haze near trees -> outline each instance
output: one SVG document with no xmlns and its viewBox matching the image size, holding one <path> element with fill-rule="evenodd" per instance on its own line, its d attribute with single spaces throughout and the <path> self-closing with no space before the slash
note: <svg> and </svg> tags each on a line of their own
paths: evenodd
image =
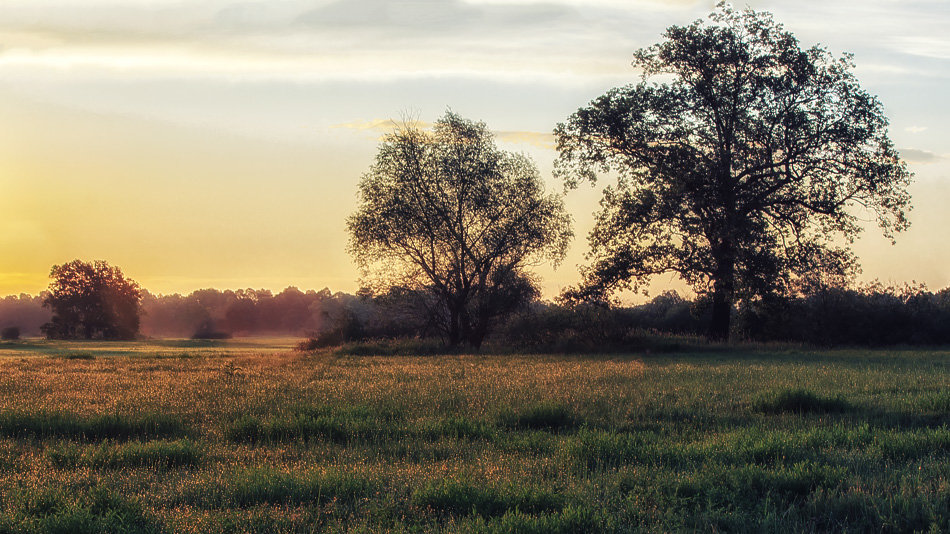
<svg viewBox="0 0 950 534">
<path fill-rule="evenodd" d="M 103 261 L 86 262 L 75 260 L 66 264 L 52 267 L 50 275 L 52 279 L 44 304 L 53 312 L 52 320 L 41 328 L 50 339 L 134 339 L 139 329 L 139 305 L 142 292 L 137 282 L 126 278 L 118 267 L 114 267 Z"/>
<path fill-rule="evenodd" d="M 379 147 L 375 165 L 360 180 L 358 210 L 347 220 L 351 252 L 363 270 L 378 288 L 404 288 L 420 293 L 428 312 L 451 347 L 464 342 L 478 348 L 494 322 L 538 293 L 527 267 L 547 259 L 556 262 L 563 258 L 570 238 L 570 219 L 558 195 L 546 194 L 537 168 L 526 156 L 498 150 L 486 124 L 470 121 L 450 112 L 437 121 L 432 131 L 424 131 L 408 123 L 387 136 Z"/>
<path fill-rule="evenodd" d="M 836 58 L 819 45 L 803 50 L 795 37 L 764 12 L 736 11 L 722 2 L 708 20 L 668 28 L 661 43 L 636 51 L 633 65 L 643 71 L 643 82 L 613 89 L 576 112 L 555 130 L 560 155 L 555 168 L 569 187 L 596 180 L 597 172 L 617 172 L 617 184 L 607 187 L 590 239 L 592 265 L 585 271 L 583 284 L 566 292 L 567 298 L 602 300 L 618 289 L 636 289 L 660 273 L 675 273 L 712 301 L 711 338 L 727 339 L 734 301 L 848 282 L 857 270 L 856 259 L 847 247 L 859 232 L 861 217 L 872 216 L 889 238 L 908 227 L 910 175 L 887 135 L 887 120 L 879 101 L 859 86 L 850 54 Z"/>
</svg>

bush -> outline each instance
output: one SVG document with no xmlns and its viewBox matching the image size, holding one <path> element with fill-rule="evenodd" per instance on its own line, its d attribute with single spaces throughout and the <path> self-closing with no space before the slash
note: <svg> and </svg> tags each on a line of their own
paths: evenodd
<svg viewBox="0 0 950 534">
<path fill-rule="evenodd" d="M 342 330 L 337 329 L 315 334 L 311 334 L 308 339 L 297 344 L 296 350 L 301 351 L 312 351 L 324 348 L 332 347 L 341 345 L 344 339 Z"/>
<path fill-rule="evenodd" d="M 4 328 L 0 332 L 0 339 L 5 340 L 16 340 L 20 339 L 20 331 L 19 327 L 15 326 L 12 326 Z"/>
<path fill-rule="evenodd" d="M 191 339 L 200 340 L 230 339 L 233 336 L 227 332 L 211 330 L 200 329 L 191 336 Z"/>
</svg>

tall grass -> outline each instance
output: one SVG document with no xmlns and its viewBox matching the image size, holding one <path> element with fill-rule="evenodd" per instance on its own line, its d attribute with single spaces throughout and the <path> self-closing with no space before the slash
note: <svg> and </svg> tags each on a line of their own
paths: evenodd
<svg viewBox="0 0 950 534">
<path fill-rule="evenodd" d="M 136 438 L 150 438 L 171 437 L 185 434 L 186 428 L 180 417 L 157 413 L 141 413 L 130 415 L 107 414 L 84 416 L 67 412 L 54 412 L 43 410 L 34 412 L 3 410 L 0 414 L 0 436 L 15 438 L 67 438 L 93 441 L 106 439 L 121 440 Z"/>
<path fill-rule="evenodd" d="M 212 346 L 151 344 L 67 346 L 44 342 L 41 355 L 87 350 L 94 359 L 0 357 L 0 532 L 682 532 L 941 532 L 950 530 L 950 352 L 807 351 L 780 345 L 674 353 L 582 355 L 362 355 L 292 351 L 286 339 L 278 349 L 223 341 Z M 166 357 L 184 349 L 197 357 Z"/>
</svg>

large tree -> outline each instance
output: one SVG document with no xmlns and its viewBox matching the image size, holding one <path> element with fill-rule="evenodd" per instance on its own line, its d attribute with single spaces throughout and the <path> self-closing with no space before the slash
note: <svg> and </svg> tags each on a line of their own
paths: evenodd
<svg viewBox="0 0 950 534">
<path fill-rule="evenodd" d="M 616 172 L 617 184 L 607 188 L 589 240 L 591 265 L 585 270 L 583 284 L 566 292 L 569 298 L 607 299 L 615 290 L 637 288 L 660 273 L 676 273 L 700 293 L 712 296 L 711 338 L 726 339 L 730 329 L 730 314 L 736 300 L 789 292 L 804 284 L 850 278 L 858 267 L 848 247 L 860 230 L 862 218 L 874 218 L 888 238 L 908 227 L 909 196 L 906 189 L 912 178 L 887 135 L 887 122 L 880 101 L 861 88 L 854 75 L 851 55 L 836 58 L 821 46 L 801 49 L 797 40 L 767 13 L 735 10 L 721 2 L 708 19 L 667 29 L 662 42 L 635 52 L 633 65 L 644 73 L 642 82 L 609 90 L 555 129 L 560 155 L 555 168 L 571 188 L 583 181 L 595 182 L 597 172 Z"/>
<path fill-rule="evenodd" d="M 401 287 L 428 295 L 424 301 L 450 346 L 466 343 L 478 348 L 494 321 L 536 294 L 536 288 L 527 268 L 540 261 L 562 259 L 571 236 L 570 221 L 559 195 L 546 194 L 537 168 L 526 156 L 499 150 L 485 124 L 467 120 L 448 112 L 427 132 L 412 124 L 403 125 L 382 140 L 373 168 L 360 181 L 358 210 L 347 220 L 351 251 L 376 289 Z"/>
<path fill-rule="evenodd" d="M 118 267 L 114 267 L 103 261 L 86 262 L 76 260 L 62 265 L 53 266 L 50 275 L 52 279 L 44 305 L 52 310 L 52 320 L 41 328 L 48 337 L 54 339 L 134 339 L 139 330 L 139 307 L 143 292 L 135 281 L 126 278 Z"/>
</svg>

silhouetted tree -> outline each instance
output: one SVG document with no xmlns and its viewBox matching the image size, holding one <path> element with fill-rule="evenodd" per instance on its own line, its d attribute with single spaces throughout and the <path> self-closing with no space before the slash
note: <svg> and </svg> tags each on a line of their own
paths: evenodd
<svg viewBox="0 0 950 534">
<path fill-rule="evenodd" d="M 550 259 L 556 262 L 563 258 L 571 234 L 570 220 L 558 195 L 546 194 L 538 170 L 526 156 L 500 151 L 485 124 L 469 121 L 447 112 L 429 133 L 407 124 L 393 132 L 381 143 L 375 164 L 359 183 L 359 207 L 347 222 L 350 238 L 350 250 L 366 273 L 374 273 L 378 284 L 387 288 L 397 286 L 431 293 L 439 327 L 451 347 L 466 342 L 478 348 L 494 320 L 535 290 L 525 269 L 534 262 Z"/>
<path fill-rule="evenodd" d="M 6 327 L 0 330 L 0 339 L 5 340 L 20 340 L 20 331 L 19 327 L 15 326 L 9 326 L 11 327 Z"/>
<path fill-rule="evenodd" d="M 47 337 L 54 339 L 133 339 L 139 331 L 139 306 L 142 292 L 137 283 L 124 277 L 120 269 L 102 261 L 87 263 L 78 259 L 60 266 L 53 266 L 50 275 L 53 280 L 49 287 L 49 292 L 44 301 L 44 305 L 52 310 L 53 316 L 42 328 Z"/>
<path fill-rule="evenodd" d="M 764 12 L 736 11 L 722 2 L 707 21 L 668 28 L 663 42 L 635 52 L 634 66 L 643 71 L 643 82 L 608 91 L 555 129 L 560 156 L 556 168 L 570 188 L 580 181 L 594 181 L 596 171 L 620 173 L 616 185 L 607 188 L 590 238 L 592 266 L 585 271 L 584 282 L 566 294 L 568 298 L 605 299 L 615 289 L 634 289 L 659 273 L 676 273 L 712 300 L 711 338 L 727 339 L 735 300 L 788 291 L 806 273 L 815 281 L 849 279 L 858 268 L 852 252 L 834 243 L 850 242 L 860 230 L 856 209 L 871 212 L 888 238 L 907 227 L 910 175 L 887 135 L 887 121 L 879 101 L 858 86 L 850 54 L 837 59 L 821 46 L 802 50 L 796 38 Z"/>
</svg>

